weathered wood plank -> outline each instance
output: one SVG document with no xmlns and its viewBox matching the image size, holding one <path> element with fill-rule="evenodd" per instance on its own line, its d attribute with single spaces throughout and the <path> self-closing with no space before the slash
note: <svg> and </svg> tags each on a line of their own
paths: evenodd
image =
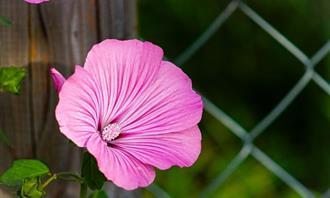
<svg viewBox="0 0 330 198">
<path fill-rule="evenodd" d="M 25 66 L 28 70 L 29 62 L 29 57 L 28 59 L 29 49 L 28 8 L 25 4 L 13 5 L 11 0 L 4 0 L 0 2 L 0 13 L 15 23 L 10 27 L 0 27 L 0 66 Z M 6 131 L 13 144 L 13 145 L 17 147 L 16 152 L 17 156 L 24 157 L 31 156 L 33 155 L 31 135 L 31 122 L 29 114 L 30 110 L 29 89 L 29 77 L 26 79 L 20 96 L 14 96 L 7 94 L 0 94 L 0 128 Z M 6 151 L 2 144 L 0 147 L 0 172 L 5 167 L 9 165 L 7 149 Z"/>
<path fill-rule="evenodd" d="M 15 65 L 28 67 L 29 73 L 28 77 L 25 81 L 22 92 L 20 96 L 10 96 L 6 94 L 0 95 L 0 127 L 9 133 L 10 138 L 14 141 L 14 145 L 17 149 L 17 157 L 36 157 L 49 164 L 54 171 L 73 170 L 78 170 L 80 159 L 80 151 L 69 143 L 59 132 L 54 114 L 57 98 L 49 77 L 49 67 L 53 66 L 66 75 L 71 74 L 75 64 L 83 65 L 87 53 L 93 44 L 106 38 L 125 38 L 132 37 L 135 33 L 135 14 L 136 4 L 135 0 L 54 0 L 49 3 L 37 6 L 27 4 L 21 1 L 0 0 L 0 14 L 12 19 L 14 26 L 10 28 L 0 28 L 0 65 Z M 50 197 L 77 197 L 77 186 L 67 188 L 68 185 L 58 184 L 51 189 Z M 11 160 L 6 149 L 0 146 L 0 172 L 9 165 Z M 121 193 L 116 191 L 117 196 Z"/>
<path fill-rule="evenodd" d="M 111 38 L 119 38 L 117 39 L 130 38 L 135 37 L 136 33 L 136 23 L 137 25 L 136 18 L 137 20 L 136 13 L 136 0 L 112 0 L 104 1 L 100 0 L 99 3 L 99 15 L 100 17 L 98 21 L 100 29 L 99 31 L 100 39 Z"/>
<path fill-rule="evenodd" d="M 14 96 L 7 94 L 0 94 L 0 126 L 2 130 L 6 132 L 15 148 L 14 152 L 8 153 L 8 149 L 5 149 L 3 145 L 0 145 L 0 172 L 1 172 L 10 165 L 11 160 L 16 157 L 21 157 L 23 158 L 33 156 L 32 135 L 29 113 L 30 109 L 29 92 L 29 77 L 27 77 L 24 84 L 20 96 Z M 4 0 L 0 2 L 0 11 L 1 15 L 15 22 L 10 28 L 0 27 L 0 66 L 23 66 L 28 68 L 29 60 L 27 55 L 29 52 L 28 35 L 28 8 L 26 4 L 14 5 L 11 0 Z M 0 197 L 10 196 L 4 194 L 0 188 Z"/>
</svg>

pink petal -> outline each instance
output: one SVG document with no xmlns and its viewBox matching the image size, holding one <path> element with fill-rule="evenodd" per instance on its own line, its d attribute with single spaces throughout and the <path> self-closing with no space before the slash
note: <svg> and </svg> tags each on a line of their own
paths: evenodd
<svg viewBox="0 0 330 198">
<path fill-rule="evenodd" d="M 50 0 L 24 0 L 29 3 L 36 4 L 42 3 Z"/>
<path fill-rule="evenodd" d="M 157 134 L 162 133 L 175 132 L 185 130 L 197 125 L 201 118 L 203 105 L 201 98 L 196 92 L 192 90 L 191 81 L 187 75 L 179 68 L 170 62 L 163 61 L 155 82 L 149 86 L 147 90 L 139 93 L 134 102 L 129 108 L 126 113 L 121 116 L 119 120 L 119 125 L 121 125 L 123 133 L 155 133 Z"/>
<path fill-rule="evenodd" d="M 148 42 L 143 42 L 136 40 L 118 41 L 120 40 L 106 40 L 94 46 L 88 54 L 84 68 L 88 71 L 95 77 L 98 87 L 101 92 L 101 111 L 102 127 L 103 127 L 111 122 L 115 122 L 119 115 L 126 111 L 128 106 L 134 101 L 138 94 L 141 94 L 149 85 L 153 83 L 158 72 L 163 54 L 162 49 Z"/>
<path fill-rule="evenodd" d="M 148 134 L 149 133 L 134 134 L 125 136 L 114 141 L 114 145 L 119 148 L 126 151 L 131 154 L 142 162 L 156 167 L 163 170 L 169 168 L 174 165 L 182 167 L 187 167 L 192 165 L 197 159 L 200 153 L 201 149 L 201 134 L 199 129 L 196 125 L 195 127 L 182 131 L 170 133 Z"/>
<path fill-rule="evenodd" d="M 106 177 L 108 179 L 118 186 L 123 188 L 126 190 L 131 190 L 135 189 L 139 187 L 145 187 L 151 184 L 155 177 L 155 172 L 152 166 L 141 163 L 140 161 L 130 154 L 124 151 L 112 147 L 108 147 L 106 143 L 102 141 L 99 135 L 95 134 L 96 135 L 91 136 L 88 142 L 87 147 L 88 151 L 96 158 L 100 170 Z"/>
<path fill-rule="evenodd" d="M 51 70 L 50 71 L 54 86 L 57 92 L 59 93 L 61 89 L 63 84 L 64 84 L 65 80 L 65 79 L 62 74 L 58 72 L 55 68 L 51 68 Z"/>
<path fill-rule="evenodd" d="M 59 102 L 56 109 L 56 117 L 60 127 L 60 131 L 75 143 L 81 147 L 85 146 L 86 142 L 91 135 L 97 133 L 98 128 L 99 114 L 98 110 L 99 108 L 99 98 L 95 83 L 89 73 L 79 66 L 76 66 L 75 72 L 63 85 L 60 93 L 59 94 Z"/>
</svg>

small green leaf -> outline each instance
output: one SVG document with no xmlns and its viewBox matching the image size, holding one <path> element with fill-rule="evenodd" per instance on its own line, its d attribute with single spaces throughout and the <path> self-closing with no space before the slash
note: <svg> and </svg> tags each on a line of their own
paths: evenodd
<svg viewBox="0 0 330 198">
<path fill-rule="evenodd" d="M 30 178 L 41 176 L 48 174 L 50 172 L 47 166 L 41 162 L 37 160 L 32 160 L 24 159 L 22 160 L 16 160 L 12 165 L 0 178 L 0 183 L 1 183 L 8 186 L 17 186 L 21 185 L 24 181 L 25 179 Z"/>
<path fill-rule="evenodd" d="M 0 129 L 0 142 L 4 143 L 6 146 L 10 146 L 11 143 L 7 135 Z"/>
<path fill-rule="evenodd" d="M 102 190 L 97 190 L 93 192 L 89 197 L 90 198 L 108 198 L 108 196 L 106 192 Z"/>
<path fill-rule="evenodd" d="M 2 25 L 6 27 L 10 27 L 12 24 L 12 22 L 10 20 L 3 16 L 0 16 L 0 25 Z"/>
<path fill-rule="evenodd" d="M 98 168 L 97 163 L 94 157 L 87 152 L 85 152 L 83 158 L 81 171 L 81 175 L 85 180 L 89 188 L 93 190 L 100 189 L 101 189 L 103 185 L 106 180 L 105 176 L 100 172 Z"/>
<path fill-rule="evenodd" d="M 24 68 L 10 67 L 0 67 L 0 91 L 5 91 L 10 93 L 17 94 L 19 93 L 21 87 L 21 83 L 23 80 L 26 74 L 26 70 Z"/>
<path fill-rule="evenodd" d="M 29 178 L 24 180 L 24 182 L 20 191 L 20 196 L 23 198 L 40 198 L 44 196 L 45 195 L 45 191 L 39 187 L 40 185 L 40 179 L 39 177 L 35 177 L 33 178 Z"/>
</svg>

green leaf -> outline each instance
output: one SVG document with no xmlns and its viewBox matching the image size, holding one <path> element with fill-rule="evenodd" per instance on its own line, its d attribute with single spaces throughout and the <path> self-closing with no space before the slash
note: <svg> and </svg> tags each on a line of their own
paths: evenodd
<svg viewBox="0 0 330 198">
<path fill-rule="evenodd" d="M 0 25 L 2 25 L 6 27 L 10 27 L 12 24 L 12 22 L 8 19 L 3 16 L 0 16 Z"/>
<path fill-rule="evenodd" d="M 16 160 L 12 165 L 0 178 L 0 183 L 1 183 L 8 186 L 17 186 L 21 185 L 24 181 L 25 179 L 34 177 L 41 176 L 48 174 L 50 172 L 47 166 L 41 162 L 37 160 L 34 160 L 24 159 L 22 160 Z"/>
<path fill-rule="evenodd" d="M 90 198 L 108 198 L 108 196 L 106 192 L 102 190 L 97 190 L 93 192 L 89 197 Z"/>
<path fill-rule="evenodd" d="M 5 145 L 10 146 L 11 143 L 7 135 L 0 129 L 0 142 L 4 143 Z"/>
<path fill-rule="evenodd" d="M 94 157 L 87 152 L 85 152 L 83 158 L 81 171 L 81 175 L 85 180 L 89 188 L 93 190 L 100 189 L 101 189 L 103 185 L 106 180 L 105 176 L 100 172 L 98 168 L 97 163 Z"/>
<path fill-rule="evenodd" d="M 19 93 L 21 87 L 21 83 L 23 80 L 26 74 L 26 70 L 24 68 L 10 67 L 0 67 L 0 91 L 5 91 L 10 93 L 17 94 Z"/>
<path fill-rule="evenodd" d="M 40 187 L 40 179 L 39 177 L 35 177 L 30 179 L 25 179 L 21 189 L 20 192 L 20 197 L 25 198 L 40 198 L 44 196 L 45 195 L 45 191 L 41 188 Z"/>
</svg>

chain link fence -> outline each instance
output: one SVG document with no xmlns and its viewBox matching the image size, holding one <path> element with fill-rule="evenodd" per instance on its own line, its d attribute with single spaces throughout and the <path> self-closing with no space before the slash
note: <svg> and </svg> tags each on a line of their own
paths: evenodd
<svg viewBox="0 0 330 198">
<path fill-rule="evenodd" d="M 227 6 L 216 18 L 201 36 L 178 57 L 174 62 L 179 66 L 187 62 L 212 36 L 228 19 L 235 12 L 241 11 L 243 13 L 255 23 L 257 28 L 261 28 L 280 44 L 283 48 L 291 53 L 305 68 L 305 72 L 291 89 L 285 96 L 264 118 L 249 131 L 245 129 L 237 122 L 225 113 L 221 108 L 217 106 L 205 97 L 203 97 L 205 110 L 230 130 L 235 135 L 242 141 L 242 148 L 227 166 L 224 171 L 217 175 L 211 183 L 201 192 L 200 197 L 207 197 L 213 193 L 216 189 L 221 188 L 221 186 L 240 165 L 245 162 L 248 156 L 251 156 L 295 191 L 302 197 L 315 197 L 314 193 L 272 159 L 254 144 L 254 140 L 261 134 L 265 132 L 268 127 L 277 119 L 281 116 L 285 109 L 294 102 L 297 97 L 312 80 L 326 93 L 330 95 L 330 84 L 314 70 L 315 66 L 330 52 L 330 41 L 326 42 L 323 47 L 318 50 L 312 57 L 308 57 L 304 53 L 250 7 L 245 3 L 239 0 L 232 0 Z M 148 188 L 156 197 L 170 197 L 165 191 L 155 184 Z M 330 188 L 325 192 L 319 192 L 323 198 L 330 197 Z"/>
</svg>

